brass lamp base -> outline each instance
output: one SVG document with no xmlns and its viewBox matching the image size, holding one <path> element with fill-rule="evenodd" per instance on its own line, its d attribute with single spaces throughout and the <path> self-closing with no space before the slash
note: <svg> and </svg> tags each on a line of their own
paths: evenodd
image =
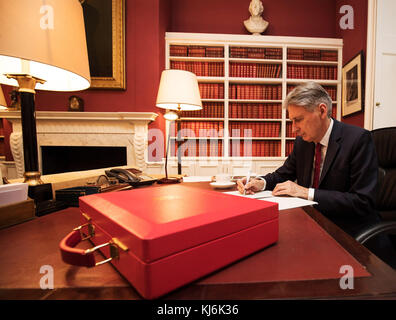
<svg viewBox="0 0 396 320">
<path fill-rule="evenodd" d="M 25 178 L 23 182 L 28 184 L 30 186 L 34 186 L 44 184 L 40 177 L 41 177 L 41 173 L 39 172 L 25 172 L 24 174 L 24 178 Z"/>
<path fill-rule="evenodd" d="M 160 184 L 171 184 L 180 183 L 182 180 L 182 178 L 179 178 L 174 177 L 170 178 L 164 178 L 157 180 L 157 183 Z"/>
</svg>

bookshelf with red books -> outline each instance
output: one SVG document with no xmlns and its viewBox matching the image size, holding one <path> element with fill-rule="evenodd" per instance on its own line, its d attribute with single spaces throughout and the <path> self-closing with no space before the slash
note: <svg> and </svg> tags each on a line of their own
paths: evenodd
<svg viewBox="0 0 396 320">
<path fill-rule="evenodd" d="M 181 121 L 184 139 L 183 160 L 190 160 L 208 158 L 229 161 L 227 172 L 234 173 L 232 163 L 239 160 L 241 164 L 247 159 L 252 162 L 248 165 L 254 172 L 270 171 L 280 166 L 292 150 L 295 137 L 286 110 L 282 108 L 282 103 L 289 92 L 300 83 L 313 80 L 321 84 L 328 92 L 333 102 L 332 117 L 340 119 L 342 52 L 342 39 L 288 37 L 217 34 L 182 33 L 167 32 L 166 37 L 166 68 L 187 70 L 196 73 L 204 109 L 197 111 L 182 112 Z M 174 125 L 171 130 L 171 156 L 176 157 L 176 131 Z M 194 173 L 198 175 L 205 174 L 198 161 Z M 192 151 L 188 152 L 187 143 Z"/>
</svg>

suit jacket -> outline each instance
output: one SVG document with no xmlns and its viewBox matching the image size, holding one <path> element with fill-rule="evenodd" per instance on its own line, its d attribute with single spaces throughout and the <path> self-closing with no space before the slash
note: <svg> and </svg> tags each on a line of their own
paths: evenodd
<svg viewBox="0 0 396 320">
<path fill-rule="evenodd" d="M 370 132 L 361 128 L 343 123 L 333 119 L 334 123 L 330 137 L 328 147 L 321 174 L 318 187 L 315 191 L 314 200 L 319 203 L 315 207 L 323 214 L 346 231 L 353 235 L 364 227 L 380 220 L 374 208 L 378 175 L 378 167 L 375 149 Z M 311 181 L 315 144 L 304 141 L 301 137 L 297 137 L 294 144 L 293 150 L 283 165 L 274 172 L 264 176 L 267 183 L 266 189 L 272 190 L 276 184 L 287 180 L 296 181 L 299 185 L 309 188 Z"/>
</svg>

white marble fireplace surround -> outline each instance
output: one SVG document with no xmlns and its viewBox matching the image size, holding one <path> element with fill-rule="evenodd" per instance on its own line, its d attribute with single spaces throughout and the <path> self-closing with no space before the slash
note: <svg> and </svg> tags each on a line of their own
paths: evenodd
<svg viewBox="0 0 396 320">
<path fill-rule="evenodd" d="M 145 171 L 147 163 L 147 146 L 148 124 L 156 119 L 157 114 L 150 112 L 62 112 L 36 111 L 36 118 L 37 138 L 39 157 L 39 168 L 42 172 L 41 153 L 41 146 L 123 146 L 127 148 L 127 166 L 134 166 Z M 22 133 L 20 112 L 14 111 L 2 113 L 2 118 L 5 118 L 11 122 L 13 126 L 13 131 L 10 137 L 10 144 L 15 163 L 18 178 L 22 177 L 24 172 Z"/>
</svg>

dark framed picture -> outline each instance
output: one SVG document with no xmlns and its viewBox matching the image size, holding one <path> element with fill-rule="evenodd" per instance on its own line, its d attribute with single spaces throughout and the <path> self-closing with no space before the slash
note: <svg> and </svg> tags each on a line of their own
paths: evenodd
<svg viewBox="0 0 396 320">
<path fill-rule="evenodd" d="M 81 98 L 75 95 L 73 95 L 69 97 L 68 102 L 68 111 L 72 111 L 83 112 L 84 110 L 84 100 Z"/>
<path fill-rule="evenodd" d="M 91 77 L 91 89 L 126 89 L 125 63 L 125 0 L 85 0 L 82 4 L 84 16 L 89 61 Z"/>
<path fill-rule="evenodd" d="M 363 110 L 364 99 L 363 92 L 364 83 L 363 70 L 363 52 L 361 52 L 357 55 L 344 66 L 342 70 L 342 117 L 347 116 Z"/>
</svg>

